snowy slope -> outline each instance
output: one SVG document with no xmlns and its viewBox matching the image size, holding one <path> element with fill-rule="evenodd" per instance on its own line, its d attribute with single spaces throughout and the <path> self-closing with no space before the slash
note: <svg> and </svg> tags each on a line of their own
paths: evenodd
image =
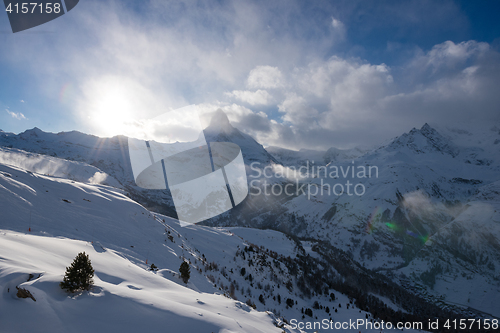
<svg viewBox="0 0 500 333">
<path fill-rule="evenodd" d="M 212 228 L 193 225 L 182 229 L 176 221 L 158 214 L 153 214 L 111 187 L 95 184 L 87 184 L 30 172 L 16 167 L 0 164 L 0 291 L 0 332 L 45 331 L 48 326 L 54 332 L 109 331 L 135 332 L 145 329 L 153 329 L 173 331 L 256 332 L 301 332 L 285 324 L 278 316 L 303 322 L 301 308 L 312 308 L 315 300 L 332 311 L 314 310 L 315 318 L 345 322 L 372 316 L 355 307 L 348 297 L 332 289 L 326 294 L 311 298 L 302 297 L 296 286 L 297 278 L 288 268 L 285 258 L 294 258 L 302 253 L 294 242 L 279 232 L 265 230 Z M 89 254 L 96 272 L 94 287 L 89 293 L 70 295 L 64 293 L 58 286 L 65 269 L 76 255 L 83 251 Z M 191 278 L 187 286 L 182 283 L 177 272 L 182 260 L 189 261 L 191 268 Z M 36 300 L 18 298 L 15 292 L 16 286 L 30 291 Z M 156 273 L 146 270 L 152 262 L 160 269 Z M 292 307 L 284 306 L 288 297 L 297 302 Z M 257 312 L 245 304 L 248 300 L 256 306 Z M 329 292 L 335 293 L 335 300 L 330 299 Z M 263 295 L 264 303 L 259 301 L 259 294 Z M 240 273 L 242 268 L 246 269 L 246 275 Z M 243 251 L 246 246 L 255 250 Z M 271 309 L 275 314 L 263 312 Z M 237 285 L 232 292 L 231 285 Z"/>
<path fill-rule="evenodd" d="M 86 163 L 71 161 L 40 154 L 26 152 L 18 149 L 0 147 L 0 163 L 8 165 L 16 166 L 29 171 L 41 174 L 73 180 L 86 183 L 100 184 L 112 186 L 116 188 L 122 188 L 121 184 L 115 179 L 99 169 Z"/>
<path fill-rule="evenodd" d="M 137 332 L 146 330 L 178 332 L 222 331 L 227 332 L 281 332 L 272 323 L 272 318 L 264 312 L 250 311 L 248 306 L 215 294 L 199 293 L 162 277 L 133 264 L 119 253 L 109 249 L 94 248 L 89 242 L 60 238 L 38 236 L 2 230 L 0 248 L 2 259 L 0 266 L 1 305 L 0 328 L 2 332 L 41 332 L 50 330 L 52 332 Z M 90 255 L 95 272 L 94 286 L 90 292 L 69 297 L 58 285 L 62 278 L 62 273 L 75 254 L 84 251 Z M 30 291 L 36 300 L 20 299 L 16 296 L 16 286 Z M 36 276 L 29 281 L 29 274 Z"/>
<path fill-rule="evenodd" d="M 498 301 L 500 295 L 500 182 L 496 182 L 479 189 L 479 193 L 468 203 L 466 208 L 451 222 L 442 228 L 428 239 L 425 245 L 414 260 L 406 267 L 398 270 L 408 277 L 412 276 L 421 281 L 418 287 L 427 289 L 430 294 L 441 296 L 443 301 L 474 308 L 495 316 L 500 317 L 500 305 Z"/>
<path fill-rule="evenodd" d="M 0 132 L 0 146 L 7 148 L 16 148 L 29 152 L 47 155 L 73 161 L 83 162 L 93 166 L 113 177 L 123 185 L 129 185 L 133 180 L 132 174 L 128 157 L 127 138 L 122 136 L 118 136 L 111 138 L 101 138 L 75 131 L 69 132 L 61 132 L 56 134 L 44 132 L 35 127 L 17 135 L 10 133 Z"/>
<path fill-rule="evenodd" d="M 177 217 L 169 190 L 149 190 L 137 187 L 135 183 L 131 167 L 128 148 L 128 138 L 124 136 L 117 136 L 110 138 L 101 138 L 74 131 L 70 132 L 50 133 L 44 132 L 36 127 L 17 135 L 10 133 L 0 132 L 0 147 L 21 149 L 28 152 L 48 155 L 74 161 L 82 162 L 95 167 L 117 180 L 128 192 L 133 199 L 155 211 L 173 217 Z M 213 116 L 209 125 L 204 131 L 207 142 L 234 142 L 241 148 L 244 161 L 247 167 L 247 174 L 251 174 L 250 164 L 256 162 L 256 168 L 262 169 L 269 165 L 279 164 L 264 148 L 251 137 L 235 128 L 230 124 L 224 112 L 219 109 Z"/>
<path fill-rule="evenodd" d="M 74 131 L 70 132 L 50 133 L 44 132 L 37 128 L 33 128 L 17 135 L 9 133 L 0 133 L 0 146 L 20 149 L 29 152 L 53 156 L 67 160 L 81 162 L 95 167 L 117 180 L 126 190 L 132 198 L 140 203 L 170 216 L 176 216 L 173 207 L 172 199 L 169 191 L 151 190 L 142 189 L 135 185 L 128 152 L 128 138 L 124 136 L 117 136 L 110 138 L 101 138 Z"/>
<path fill-rule="evenodd" d="M 362 179 L 347 172 L 345 176 L 335 177 L 313 177 L 302 179 L 298 186 L 304 185 L 312 190 L 311 195 L 281 196 L 270 195 L 250 196 L 235 209 L 206 222 L 209 225 L 244 226 L 280 230 L 308 241 L 306 248 L 310 249 L 319 241 L 326 241 L 343 250 L 367 268 L 378 271 L 397 281 L 393 273 L 417 260 L 428 239 L 439 233 L 468 209 L 467 203 L 485 187 L 500 179 L 500 130 L 495 126 L 485 129 L 444 128 L 436 129 L 426 124 L 421 129 L 414 129 L 352 160 L 332 159 L 326 167 L 348 168 L 364 166 L 377 166 L 377 176 Z M 168 211 L 171 201 L 168 191 L 143 191 L 133 187 L 127 155 L 126 138 L 120 137 L 102 139 L 75 132 L 53 134 L 34 129 L 17 135 L 0 132 L 0 144 L 81 161 L 97 167 L 118 180 L 126 189 L 131 197 L 153 210 L 172 216 Z M 253 139 L 231 126 L 224 114 L 217 114 L 210 126 L 204 131 L 208 142 L 225 141 L 235 142 L 241 147 L 247 168 L 251 162 L 259 162 L 260 168 L 271 166 L 274 171 L 279 170 L 281 158 L 275 158 Z M 323 194 L 319 190 L 348 180 L 353 184 L 362 183 L 367 190 L 362 196 Z M 490 252 L 495 250 L 494 243 L 488 242 L 485 234 L 476 234 L 485 245 L 480 251 Z M 457 266 L 461 274 L 470 275 L 470 270 L 479 270 L 476 263 L 469 267 Z M 294 180 L 272 177 L 268 182 L 286 185 Z M 485 288 L 495 288 L 494 274 L 489 276 L 484 281 Z M 425 263 L 431 264 L 439 252 L 426 252 Z M 289 158 L 284 164 L 305 160 L 298 154 Z M 478 298 L 486 305 L 496 295 L 488 292 L 485 298 Z M 409 277 L 412 284 L 421 284 L 420 278 Z M 489 256 L 495 267 L 500 266 L 495 256 Z M 308 151 L 304 156 L 316 158 L 316 153 Z M 260 236 L 246 235 L 256 242 Z M 473 242 L 471 238 L 464 238 L 462 242 Z M 246 169 L 251 181 L 252 170 Z M 265 234 L 262 239 L 274 240 Z"/>
<path fill-rule="evenodd" d="M 426 123 L 421 129 L 415 129 L 356 159 L 327 165 L 329 173 L 335 167 L 350 171 L 344 176 L 340 170 L 339 177 L 322 176 L 302 179 L 300 185 L 304 184 L 307 193 L 285 198 L 270 194 L 264 199 L 250 198 L 255 203 L 250 214 L 244 210 L 234 217 L 232 224 L 282 230 L 306 239 L 325 240 L 349 253 L 366 267 L 379 271 L 393 278 L 396 270 L 403 266 L 411 265 L 405 273 L 414 285 L 422 285 L 420 273 L 426 271 L 443 254 L 438 251 L 423 251 L 427 240 L 442 233 L 450 237 L 459 232 L 471 236 L 460 239 L 460 246 L 446 250 L 448 260 L 452 262 L 450 269 L 456 272 L 448 285 L 440 288 L 439 279 L 433 292 L 436 298 L 444 294 L 449 303 L 463 304 L 445 288 L 456 290 L 481 288 L 481 295 L 471 292 L 471 307 L 490 313 L 486 309 L 500 315 L 491 304 L 498 299 L 498 282 L 495 270 L 482 269 L 481 265 L 500 266 L 496 241 L 496 232 L 465 232 L 476 224 L 475 230 L 491 230 L 496 224 L 494 215 L 472 213 L 480 210 L 470 206 L 482 190 L 500 179 L 500 167 L 499 132 L 497 127 L 470 132 L 455 129 L 445 130 L 443 135 Z M 361 183 L 367 191 L 361 196 L 345 194 L 338 196 L 326 190 L 338 184 L 345 185 L 347 180 L 352 184 Z M 379 174 L 370 178 L 360 178 L 350 172 L 353 168 L 376 166 Z M 469 249 L 479 257 L 468 265 L 459 264 L 459 258 L 464 249 Z M 424 265 L 415 278 L 410 273 L 413 259 L 416 266 Z M 431 291 L 425 285 L 418 292 L 424 294 Z M 456 275 L 463 276 L 464 281 L 459 283 L 454 280 Z M 462 220 L 460 230 L 451 227 Z M 490 195 L 498 199 L 499 195 L 489 191 Z"/>
<path fill-rule="evenodd" d="M 136 332 L 145 328 L 163 330 L 167 327 L 173 330 L 198 332 L 202 330 L 232 332 L 282 332 L 273 325 L 273 316 L 252 310 L 246 305 L 215 294 L 213 286 L 204 278 L 198 277 L 195 270 L 188 288 L 182 285 L 176 271 L 181 263 L 184 244 L 175 247 L 166 245 L 165 227 L 141 206 L 109 187 L 87 184 L 30 173 L 18 168 L 0 165 L 0 208 L 2 215 L 0 222 L 0 291 L 0 332 L 45 331 L 48 327 L 53 332 L 86 331 L 107 332 L 118 329 L 124 332 Z M 89 254 L 96 271 L 95 286 L 91 292 L 73 296 L 65 294 L 58 286 L 66 267 L 81 250 Z M 37 301 L 16 298 L 15 286 L 29 290 Z M 147 259 L 162 269 L 155 274 L 145 269 Z M 214 231 L 220 237 L 227 233 Z M 38 278 L 28 280 L 30 274 Z M 235 238 L 233 242 L 242 242 Z"/>
<path fill-rule="evenodd" d="M 279 212 L 270 212 L 273 218 L 277 219 L 275 224 L 287 224 L 289 229 L 300 236 L 324 239 L 334 235 L 334 242 L 345 243 L 344 249 L 349 250 L 347 245 L 354 245 L 350 238 L 362 232 L 368 240 L 375 230 L 386 235 L 394 232 L 385 223 L 395 221 L 404 224 L 406 228 L 414 233 L 426 236 L 435 232 L 442 226 L 452 220 L 459 213 L 461 205 L 452 206 L 458 202 L 465 202 L 477 192 L 479 187 L 497 180 L 499 176 L 499 164 L 495 162 L 488 165 L 468 163 L 468 153 L 467 149 L 457 151 L 456 147 L 433 130 L 425 126 L 420 130 L 414 130 L 395 140 L 389 145 L 372 151 L 353 161 L 329 165 L 329 172 L 335 167 L 350 171 L 344 177 L 340 171 L 338 177 L 322 176 L 304 180 L 310 188 L 310 196 L 302 194 L 283 203 Z M 347 180 L 352 184 L 362 184 L 367 191 L 361 196 L 354 195 L 351 186 L 351 195 L 345 193 L 339 196 L 327 190 L 337 184 L 345 185 Z M 378 170 L 369 178 L 352 177 L 351 171 L 354 166 L 356 171 L 367 166 L 374 166 Z M 333 235 L 324 233 L 328 228 L 337 230 Z M 263 217 L 253 217 L 257 225 Z M 268 201 L 278 200 L 275 196 L 270 195 Z M 342 229 L 347 230 L 347 234 L 341 236 Z M 353 235 L 352 230 L 358 231 Z M 321 189 L 323 183 L 323 196 Z"/>
</svg>

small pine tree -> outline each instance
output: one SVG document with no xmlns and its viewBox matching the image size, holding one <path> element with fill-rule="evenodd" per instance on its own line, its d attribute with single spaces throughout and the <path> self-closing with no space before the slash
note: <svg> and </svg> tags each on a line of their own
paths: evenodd
<svg viewBox="0 0 500 333">
<path fill-rule="evenodd" d="M 94 270 L 92 266 L 90 261 L 89 256 L 82 252 L 77 255 L 74 260 L 69 267 L 66 268 L 65 275 L 62 282 L 60 283 L 60 287 L 70 292 L 75 292 L 79 290 L 89 290 L 93 282 Z"/>
<path fill-rule="evenodd" d="M 187 284 L 188 281 L 190 277 L 190 267 L 188 263 L 184 261 L 183 262 L 180 266 L 179 272 L 180 272 L 183 282 Z"/>
</svg>

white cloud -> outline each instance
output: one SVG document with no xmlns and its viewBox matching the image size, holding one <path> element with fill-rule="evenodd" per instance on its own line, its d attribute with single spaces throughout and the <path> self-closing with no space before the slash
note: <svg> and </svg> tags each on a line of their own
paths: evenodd
<svg viewBox="0 0 500 333">
<path fill-rule="evenodd" d="M 339 29 L 337 28 L 343 28 L 344 26 L 344 24 L 340 21 L 332 17 L 332 27 Z"/>
<path fill-rule="evenodd" d="M 408 66 L 408 70 L 413 80 L 418 80 L 431 79 L 435 81 L 440 78 L 455 74 L 467 66 L 467 62 L 473 62 L 480 61 L 481 58 L 491 50 L 489 44 L 482 42 L 477 42 L 472 40 L 455 44 L 454 42 L 448 41 L 435 45 L 431 50 L 426 53 L 420 52 L 410 62 Z"/>
<path fill-rule="evenodd" d="M 292 1 L 285 6 L 272 2 L 268 5 L 274 10 L 262 10 L 262 5 L 248 2 L 211 3 L 203 7 L 187 0 L 179 6 L 159 0 L 144 3 L 147 18 L 129 10 L 120 2 L 93 1 L 91 6 L 84 6 L 74 13 L 72 22 L 54 43 L 47 43 L 42 39 L 35 43 L 7 43 L 0 51 L 1 59 L 16 66 L 23 65 L 43 92 L 59 91 L 64 84 L 61 78 L 71 77 L 75 99 L 69 102 L 81 125 L 80 130 L 101 135 L 115 125 L 114 131 L 122 130 L 124 125 L 155 131 L 161 127 L 140 121 L 189 104 L 208 104 L 223 108 L 235 126 L 252 135 L 261 143 L 297 149 L 341 147 L 381 141 L 427 122 L 442 122 L 474 116 L 485 121 L 499 118 L 500 95 L 496 90 L 500 83 L 500 55 L 486 44 L 470 41 L 460 43 L 446 42 L 435 45 L 429 52 L 417 51 L 408 62 L 395 67 L 346 56 L 326 57 L 336 52 L 336 44 L 354 22 L 341 12 L 337 18 L 326 14 L 321 21 L 315 16 L 300 15 L 302 6 Z M 446 12 L 408 11 L 404 4 L 396 14 L 399 23 L 418 18 L 413 24 L 430 15 L 441 18 Z M 111 121 L 129 116 L 128 123 L 118 126 Z M 27 60 L 36 51 L 41 67 Z M 368 11 L 377 10 L 378 5 L 369 5 Z M 58 20 L 53 24 L 64 24 Z"/>
<path fill-rule="evenodd" d="M 333 57 L 325 61 L 317 61 L 302 68 L 296 68 L 291 76 L 286 80 L 294 83 L 286 87 L 285 97 L 278 107 L 280 112 L 283 113 L 282 120 L 294 126 L 294 131 L 312 134 L 314 130 L 320 128 L 330 131 L 335 131 L 341 128 L 353 127 L 355 123 L 360 124 L 371 121 L 376 117 L 375 113 L 378 109 L 377 101 L 385 96 L 390 92 L 393 81 L 389 68 L 385 65 L 372 65 L 354 60 L 348 60 L 337 57 Z"/>
<path fill-rule="evenodd" d="M 280 70 L 276 67 L 268 66 L 258 66 L 250 71 L 247 81 L 247 86 L 250 88 L 277 88 L 281 86 L 282 74 Z"/>
<path fill-rule="evenodd" d="M 18 120 L 23 120 L 27 119 L 24 115 L 23 113 L 19 112 L 13 112 L 7 109 L 4 110 L 12 117 Z"/>
<path fill-rule="evenodd" d="M 331 25 L 333 29 L 334 35 L 338 40 L 342 40 L 345 39 L 346 32 L 346 28 L 343 22 L 333 17 L 331 19 Z"/>
<path fill-rule="evenodd" d="M 272 100 L 272 96 L 265 90 L 260 89 L 254 92 L 246 90 L 245 91 L 239 90 L 235 90 L 228 94 L 229 96 L 233 96 L 243 102 L 252 105 L 269 105 Z"/>
<path fill-rule="evenodd" d="M 288 93 L 285 99 L 282 103 L 278 105 L 278 109 L 281 113 L 285 113 L 282 117 L 283 121 L 287 122 L 296 127 L 298 126 L 302 128 L 314 128 L 318 126 L 316 119 L 318 118 L 319 112 L 308 104 L 306 99 L 302 96 L 296 94 L 298 93 Z"/>
<path fill-rule="evenodd" d="M 282 97 L 276 105 L 281 115 L 280 122 L 269 119 L 261 119 L 258 127 L 243 129 L 265 145 L 276 145 L 294 149 L 307 148 L 349 147 L 358 144 L 376 143 L 428 122 L 439 123 L 500 120 L 497 113 L 500 97 L 494 90 L 500 83 L 499 63 L 500 55 L 490 49 L 487 44 L 470 41 L 457 44 L 447 42 L 434 46 L 429 52 L 417 54 L 407 65 L 394 69 L 384 64 L 372 64 L 356 59 L 333 57 L 325 61 L 317 60 L 288 72 L 280 71 L 283 84 L 273 95 Z M 245 125 L 245 120 L 235 122 Z"/>
<path fill-rule="evenodd" d="M 162 114 L 171 110 L 168 105 L 173 103 L 160 94 L 155 94 L 151 91 L 150 87 L 146 86 L 139 81 L 127 75 L 102 75 L 86 79 L 82 84 L 80 89 L 82 93 L 76 103 L 75 110 L 77 114 L 97 132 L 101 135 L 106 136 L 111 136 L 121 134 L 126 134 L 135 137 L 142 137 L 145 131 L 151 131 L 151 125 L 146 126 L 140 121 Z"/>
<path fill-rule="evenodd" d="M 483 54 L 489 50 L 489 45 L 483 42 L 469 41 L 463 42 L 456 44 L 451 41 L 447 41 L 445 42 L 434 46 L 422 60 L 426 61 L 428 66 L 431 66 L 435 69 L 443 66 L 450 67 L 462 64 L 468 59 Z"/>
</svg>

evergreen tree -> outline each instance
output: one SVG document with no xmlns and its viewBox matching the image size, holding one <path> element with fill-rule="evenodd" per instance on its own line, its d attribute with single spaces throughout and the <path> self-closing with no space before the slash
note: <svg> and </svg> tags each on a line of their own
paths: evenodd
<svg viewBox="0 0 500 333">
<path fill-rule="evenodd" d="M 82 252 L 77 255 L 74 260 L 69 267 L 66 268 L 65 275 L 62 282 L 60 283 L 60 287 L 70 292 L 74 292 L 80 290 L 89 290 L 93 282 L 94 270 L 92 266 L 90 261 L 89 256 Z"/>
<path fill-rule="evenodd" d="M 190 267 L 188 263 L 184 261 L 180 266 L 179 272 L 180 272 L 183 282 L 187 284 L 188 281 L 190 277 Z"/>
</svg>

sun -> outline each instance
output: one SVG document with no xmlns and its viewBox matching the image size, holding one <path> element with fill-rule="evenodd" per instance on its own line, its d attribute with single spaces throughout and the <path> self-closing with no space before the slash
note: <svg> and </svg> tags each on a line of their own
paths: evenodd
<svg viewBox="0 0 500 333">
<path fill-rule="evenodd" d="M 139 83 L 129 78 L 118 76 L 106 76 L 88 82 L 84 88 L 84 97 L 83 110 L 86 114 L 86 118 L 94 133 L 101 136 L 129 135 L 131 130 L 130 124 L 135 120 L 144 117 L 152 109 L 155 99 L 151 92 Z"/>
<path fill-rule="evenodd" d="M 127 133 L 127 124 L 130 120 L 132 116 L 131 102 L 124 91 L 111 87 L 105 92 L 103 92 L 101 97 L 95 101 L 95 106 L 89 116 L 93 126 L 99 133 L 99 135 L 108 136 L 113 136 Z"/>
<path fill-rule="evenodd" d="M 78 107 L 86 122 L 88 127 L 93 134 L 103 137 L 122 135 L 135 138 L 170 142 L 172 140 L 180 141 L 193 132 L 193 115 L 185 113 L 182 108 L 175 112 L 172 106 L 179 103 L 174 103 L 170 97 L 158 87 L 151 87 L 138 80 L 126 76 L 108 75 L 87 81 L 82 90 L 82 100 Z M 199 136 L 199 128 L 195 138 Z"/>
</svg>

